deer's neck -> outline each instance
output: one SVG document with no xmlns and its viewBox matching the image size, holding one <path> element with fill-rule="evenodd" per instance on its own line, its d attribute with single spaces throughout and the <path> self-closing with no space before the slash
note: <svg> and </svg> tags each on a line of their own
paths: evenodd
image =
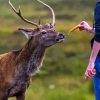
<svg viewBox="0 0 100 100">
<path fill-rule="evenodd" d="M 28 66 L 27 73 L 30 74 L 34 74 L 41 66 L 43 58 L 45 51 L 45 47 L 44 49 L 41 45 L 37 47 L 32 54 L 28 63 L 27 68 Z"/>
<path fill-rule="evenodd" d="M 42 46 L 35 43 L 35 40 L 33 45 L 33 40 L 29 40 L 25 47 L 22 49 L 17 58 L 17 61 L 20 66 L 18 69 L 21 71 L 21 68 L 23 72 L 23 69 L 25 73 L 27 70 L 27 74 L 34 74 L 34 72 L 38 70 L 40 67 L 39 67 L 42 61 L 45 51 L 45 47 Z"/>
<path fill-rule="evenodd" d="M 32 54 L 35 50 L 37 48 L 38 44 L 36 44 L 35 40 L 31 39 L 30 39 L 23 48 L 20 52 L 17 57 L 17 63 L 27 63 L 29 60 Z M 33 43 L 33 41 L 34 41 L 34 42 Z"/>
</svg>

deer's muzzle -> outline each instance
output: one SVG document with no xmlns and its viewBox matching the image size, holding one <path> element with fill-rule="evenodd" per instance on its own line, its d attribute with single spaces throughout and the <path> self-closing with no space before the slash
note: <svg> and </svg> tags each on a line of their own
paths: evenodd
<svg viewBox="0 0 100 100">
<path fill-rule="evenodd" d="M 63 33 L 59 33 L 56 39 L 57 42 L 61 42 L 64 41 L 65 36 L 64 35 Z"/>
</svg>

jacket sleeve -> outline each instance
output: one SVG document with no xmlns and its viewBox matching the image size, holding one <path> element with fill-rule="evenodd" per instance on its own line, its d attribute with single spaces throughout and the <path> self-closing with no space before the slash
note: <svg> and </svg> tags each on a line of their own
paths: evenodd
<svg viewBox="0 0 100 100">
<path fill-rule="evenodd" d="M 100 42 L 100 32 L 99 34 L 95 34 L 94 39 L 95 41 Z"/>
<path fill-rule="evenodd" d="M 94 20 L 95 24 L 94 22 L 95 26 L 94 24 L 95 29 L 95 33 L 94 38 L 95 41 L 100 42 L 100 3 L 97 3 L 96 6 L 94 14 Z"/>
</svg>

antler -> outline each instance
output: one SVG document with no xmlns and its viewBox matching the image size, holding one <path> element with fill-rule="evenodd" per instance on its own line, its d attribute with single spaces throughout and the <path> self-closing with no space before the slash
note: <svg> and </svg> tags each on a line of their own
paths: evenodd
<svg viewBox="0 0 100 100">
<path fill-rule="evenodd" d="M 50 6 L 39 0 L 36 0 L 39 2 L 48 7 L 52 13 L 53 21 L 52 23 L 54 27 L 55 25 L 55 14 L 53 10 Z"/>
<path fill-rule="evenodd" d="M 9 1 L 9 3 L 14 12 L 24 21 L 37 27 L 39 27 L 39 25 L 38 24 L 28 20 L 23 17 L 20 10 L 20 6 L 19 5 L 19 10 L 17 11 L 14 7 L 10 1 L 10 0 Z"/>
</svg>

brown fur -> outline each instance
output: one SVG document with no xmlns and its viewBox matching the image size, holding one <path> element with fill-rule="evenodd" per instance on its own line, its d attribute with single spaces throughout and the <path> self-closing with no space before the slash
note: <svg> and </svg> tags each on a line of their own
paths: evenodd
<svg viewBox="0 0 100 100">
<path fill-rule="evenodd" d="M 7 93 L 9 88 L 11 85 L 11 84 L 13 81 L 15 73 L 15 62 L 16 54 L 12 52 L 11 52 L 4 54 L 0 56 L 0 100 L 2 100 L 3 94 L 4 96 L 8 94 L 9 93 Z"/>
<path fill-rule="evenodd" d="M 0 97 L 3 97 L 2 95 L 6 96 L 4 95 L 7 94 L 8 96 L 9 92 L 8 94 L 10 88 L 11 88 L 13 84 L 15 79 L 16 69 L 18 64 L 20 63 L 24 63 L 29 60 L 29 59 L 31 55 L 34 50 L 34 46 L 36 45 L 31 46 L 32 42 L 32 39 L 30 39 L 23 49 L 18 51 L 14 51 L 0 55 Z M 30 76 L 29 80 L 31 78 Z M 1 100 L 1 98 L 0 99 Z"/>
</svg>

